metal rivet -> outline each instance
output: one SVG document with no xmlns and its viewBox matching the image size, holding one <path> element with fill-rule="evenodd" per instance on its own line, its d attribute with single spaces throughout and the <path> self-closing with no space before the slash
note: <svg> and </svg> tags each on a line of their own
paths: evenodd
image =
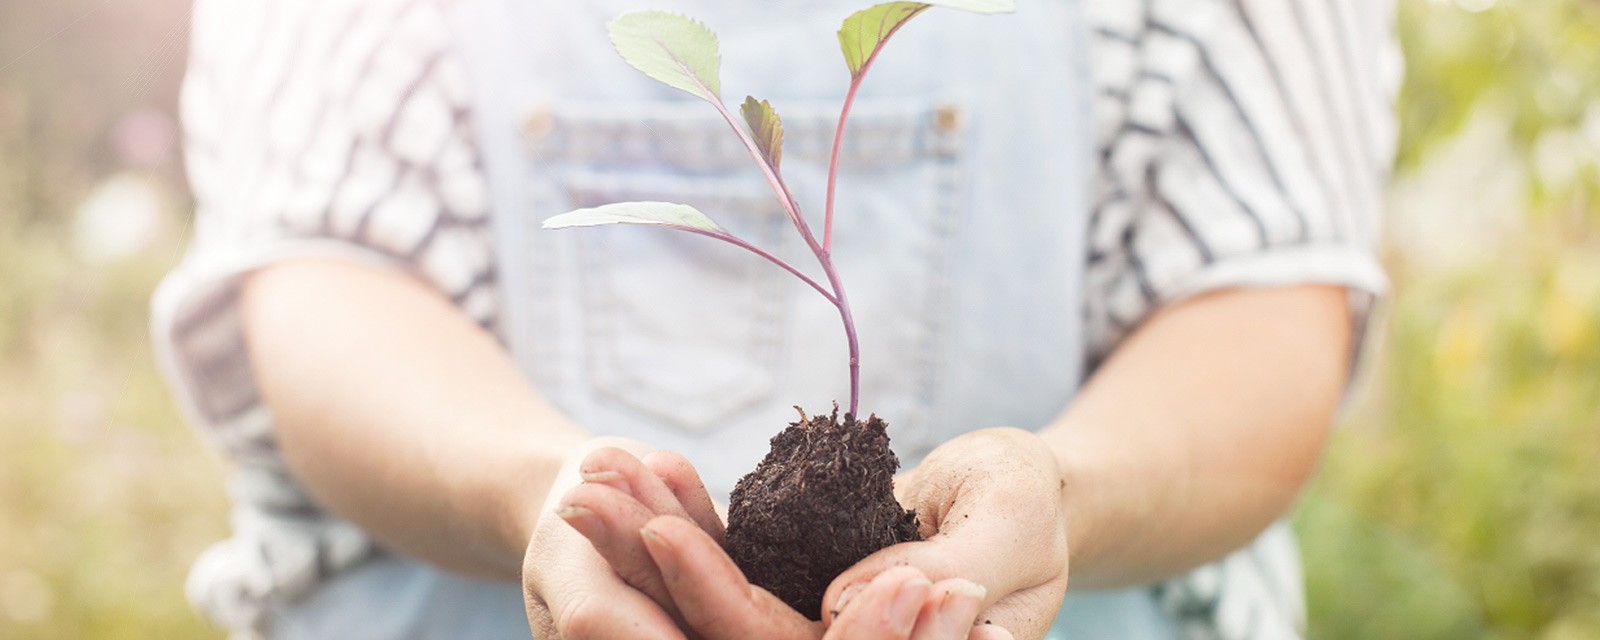
<svg viewBox="0 0 1600 640">
<path fill-rule="evenodd" d="M 530 137 L 541 137 L 548 134 L 553 130 L 555 117 L 552 107 L 546 103 L 541 103 L 531 108 L 525 113 L 521 123 L 523 133 Z"/>
<path fill-rule="evenodd" d="M 964 113 L 959 105 L 951 103 L 945 103 L 936 108 L 934 116 L 934 126 L 937 131 L 947 134 L 959 132 L 964 126 Z"/>
</svg>

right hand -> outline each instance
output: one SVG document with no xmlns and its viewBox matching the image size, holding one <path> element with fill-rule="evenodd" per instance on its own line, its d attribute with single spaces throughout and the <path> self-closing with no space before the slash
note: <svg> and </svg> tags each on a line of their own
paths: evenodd
<svg viewBox="0 0 1600 640">
<path fill-rule="evenodd" d="M 666 600 L 658 578 L 654 584 L 647 577 L 616 571 L 590 540 L 609 540 L 607 522 L 615 525 L 636 520 L 640 524 L 619 532 L 637 538 L 639 527 L 654 514 L 635 501 L 615 500 L 618 485 L 626 487 L 628 481 L 612 469 L 618 459 L 641 465 L 639 456 L 671 475 L 677 462 L 689 468 L 679 455 L 659 452 L 637 441 L 612 437 L 596 438 L 575 450 L 565 462 L 543 505 L 560 505 L 544 509 L 537 518 L 524 558 L 522 576 L 525 607 L 535 639 L 686 639 L 672 607 L 659 604 Z M 708 497 L 696 478 L 692 479 L 699 493 L 652 506 L 698 523 L 720 539 L 722 526 Z"/>
</svg>

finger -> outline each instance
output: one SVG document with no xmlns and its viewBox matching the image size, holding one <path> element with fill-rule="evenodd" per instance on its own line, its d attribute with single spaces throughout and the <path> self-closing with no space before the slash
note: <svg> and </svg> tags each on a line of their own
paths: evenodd
<svg viewBox="0 0 1600 640">
<path fill-rule="evenodd" d="M 1058 580 L 1065 589 L 1065 536 L 1049 527 L 1037 527 L 1029 522 L 1032 514 L 993 513 L 981 511 L 981 505 L 974 505 L 972 515 L 956 523 L 944 522 L 940 532 L 926 540 L 894 545 L 870 555 L 834 579 L 824 597 L 824 610 L 832 608 L 842 590 L 850 585 L 869 580 L 880 572 L 896 566 L 918 567 L 933 581 L 962 577 L 986 588 L 985 608 L 1010 593 Z M 956 510 L 968 509 L 967 500 L 957 496 Z M 1037 548 L 1039 553 L 1016 553 L 1015 549 Z M 1061 564 L 1042 560 L 1061 557 Z M 1049 545 L 1059 545 L 1058 549 L 1040 549 Z"/>
<path fill-rule="evenodd" d="M 655 451 L 645 456 L 642 461 L 663 483 L 687 512 L 689 517 L 721 545 L 725 541 L 724 523 L 698 472 L 683 455 L 671 451 Z"/>
<path fill-rule="evenodd" d="M 932 583 L 919 571 L 910 567 L 897 567 L 881 573 L 850 597 L 844 599 L 824 638 L 828 640 L 852 640 L 866 638 L 893 640 L 908 640 L 931 593 Z"/>
<path fill-rule="evenodd" d="M 610 486 L 632 497 L 655 514 L 686 517 L 690 515 L 678 498 L 655 472 L 645 466 L 642 461 L 631 453 L 614 447 L 603 447 L 591 452 L 579 465 L 580 476 L 586 484 L 601 484 Z"/>
<path fill-rule="evenodd" d="M 972 628 L 971 633 L 967 636 L 967 640 L 1015 640 L 1016 636 L 1001 626 L 990 623 L 980 623 Z"/>
<path fill-rule="evenodd" d="M 551 529 L 536 540 L 543 559 L 530 557 L 525 567 L 526 581 L 524 587 L 525 604 L 531 628 L 537 638 L 566 640 L 644 638 L 668 640 L 686 640 L 675 621 L 647 596 L 623 583 L 617 575 L 606 569 L 604 561 L 586 541 L 570 532 Z"/>
<path fill-rule="evenodd" d="M 556 603 L 547 605 L 543 599 L 527 599 L 530 627 L 536 638 L 552 640 L 624 640 L 640 638 L 667 640 L 686 640 L 676 623 L 644 595 L 622 584 L 613 576 L 608 576 L 613 584 L 596 583 L 551 599 Z"/>
<path fill-rule="evenodd" d="M 795 639 L 814 639 L 818 634 L 817 626 L 764 590 L 752 586 L 720 546 L 704 531 L 689 520 L 670 516 L 657 516 L 640 530 L 640 534 L 685 622 L 707 640 L 743 640 L 748 638 Z"/>
<path fill-rule="evenodd" d="M 986 590 L 975 583 L 959 578 L 952 578 L 935 584 L 929 598 L 917 620 L 911 640 L 961 640 L 968 637 L 982 605 Z"/>
<path fill-rule="evenodd" d="M 871 579 L 883 571 L 900 566 L 918 567 L 932 580 L 943 580 L 951 578 L 963 578 L 984 587 L 987 600 L 1020 588 L 1034 585 L 1022 583 L 1015 574 L 1006 572 L 1003 566 L 1008 562 L 995 557 L 994 549 L 1017 549 L 1017 542 L 1010 540 L 995 540 L 987 536 L 967 536 L 954 540 L 940 535 L 929 540 L 891 546 L 867 557 L 834 579 L 824 597 L 824 611 L 838 609 L 836 603 L 845 588 Z M 978 548 L 987 550 L 988 562 L 982 562 L 968 545 L 984 545 Z M 985 600 L 982 605 L 986 607 L 994 603 Z"/>
<path fill-rule="evenodd" d="M 646 594 L 670 613 L 673 609 L 670 595 L 662 581 L 660 573 L 636 532 L 656 515 L 630 496 L 610 486 L 601 484 L 584 484 L 573 488 L 562 499 L 557 514 L 587 539 L 594 549 L 623 581 Z"/>
</svg>

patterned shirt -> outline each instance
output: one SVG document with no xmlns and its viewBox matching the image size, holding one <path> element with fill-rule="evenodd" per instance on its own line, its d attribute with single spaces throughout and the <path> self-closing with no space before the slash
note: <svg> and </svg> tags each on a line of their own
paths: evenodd
<svg viewBox="0 0 1600 640">
<path fill-rule="evenodd" d="M 450 297 L 472 320 L 495 332 L 498 303 L 486 181 L 474 136 L 467 70 L 446 26 L 451 0 L 197 0 L 190 59 L 181 101 L 190 182 L 198 207 L 191 251 L 155 294 L 153 336 L 165 370 L 186 417 L 232 463 L 233 537 L 212 547 L 196 562 L 188 584 L 189 599 L 226 629 L 259 628 L 271 603 L 294 599 L 377 551 L 361 529 L 318 508 L 290 474 L 275 447 L 272 424 L 252 378 L 237 305 L 241 276 L 273 261 L 320 256 L 362 261 L 415 275 Z M 1382 192 L 1394 150 L 1397 123 L 1390 110 L 1400 75 L 1389 0 L 1088 0 L 1099 162 L 1090 221 L 1085 316 L 1091 367 L 1161 306 L 1219 288 L 1310 283 L 1341 284 L 1349 289 L 1358 336 L 1386 282 L 1375 255 Z M 1176 616 L 1196 619 L 1184 629 L 1198 637 L 1255 637 L 1228 627 L 1228 595 L 1219 591 L 1230 566 L 1251 566 L 1242 552 L 1160 588 Z"/>
</svg>

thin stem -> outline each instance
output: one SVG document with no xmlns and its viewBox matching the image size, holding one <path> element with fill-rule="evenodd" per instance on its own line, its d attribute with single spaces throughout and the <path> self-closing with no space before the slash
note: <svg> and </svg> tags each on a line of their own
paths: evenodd
<svg viewBox="0 0 1600 640">
<path fill-rule="evenodd" d="M 800 212 L 796 203 L 775 168 L 768 163 L 753 141 L 737 123 L 725 106 L 719 100 L 711 99 L 712 103 L 741 140 L 761 170 L 802 237 L 818 260 L 833 290 L 833 296 L 823 294 L 839 311 L 846 335 L 849 361 L 850 389 L 850 415 L 855 416 L 859 406 L 859 339 L 842 282 L 828 252 L 819 245 Z M 791 268 L 791 273 L 800 274 Z"/>
<path fill-rule="evenodd" d="M 900 21 L 880 38 L 872 53 L 864 60 L 859 71 L 853 75 L 849 89 L 842 105 L 831 149 L 826 191 L 824 228 L 823 233 L 823 252 L 831 255 L 831 241 L 833 225 L 836 184 L 843 137 L 850 111 L 860 86 L 875 60 L 886 44 L 898 30 L 923 11 L 928 9 L 930 5 L 925 5 Z"/>
<path fill-rule="evenodd" d="M 737 135 L 764 175 L 773 191 L 798 231 L 820 261 L 825 255 L 800 212 L 796 203 L 774 167 L 768 163 L 756 144 L 740 126 L 722 102 L 713 97 L 709 100 Z"/>
<path fill-rule="evenodd" d="M 837 298 L 836 306 L 840 312 L 846 335 L 849 355 L 850 394 L 849 415 L 859 420 L 860 372 L 860 353 L 858 336 L 849 302 L 832 260 L 832 237 L 837 179 L 844 134 L 850 112 L 860 87 L 869 70 L 884 46 L 903 25 L 929 6 L 924 6 L 886 32 L 853 78 L 842 106 L 831 149 L 826 190 L 823 242 L 818 258 L 822 265 Z"/>
<path fill-rule="evenodd" d="M 849 354 L 849 369 L 851 382 L 850 413 L 853 417 L 859 405 L 859 342 L 853 318 L 840 277 L 828 253 L 816 241 L 792 196 L 775 168 L 768 163 L 754 142 L 738 124 L 726 107 L 709 89 L 701 85 L 702 91 L 739 138 L 758 166 L 802 237 L 818 260 L 833 290 L 833 295 L 823 294 L 840 312 L 846 335 Z M 801 278 L 822 293 L 822 288 L 785 263 L 775 258 L 769 258 Z M 729 241 L 738 240 L 730 236 L 722 236 L 708 232 L 701 234 Z M 743 243 L 749 249 L 756 250 L 753 246 Z"/>
<path fill-rule="evenodd" d="M 837 174 L 842 145 L 842 141 L 848 116 L 861 83 L 860 79 L 867 68 L 864 63 L 863 74 L 858 74 L 852 81 L 842 106 L 831 150 L 826 191 L 825 218 L 823 236 L 823 251 L 831 255 L 831 243 Z"/>
<path fill-rule="evenodd" d="M 688 232 L 722 241 L 745 249 L 762 257 L 787 271 L 814 289 L 832 304 L 838 306 L 839 302 L 835 295 L 831 294 L 815 281 L 782 259 L 746 241 L 735 236 L 690 227 L 671 225 L 670 228 Z"/>
<path fill-rule="evenodd" d="M 848 415 L 860 419 L 858 412 L 860 389 L 859 356 L 859 341 L 850 306 L 841 282 L 829 256 L 825 262 L 824 269 L 838 297 L 837 307 L 840 313 L 845 330 L 849 355 L 850 397 Z"/>
</svg>

